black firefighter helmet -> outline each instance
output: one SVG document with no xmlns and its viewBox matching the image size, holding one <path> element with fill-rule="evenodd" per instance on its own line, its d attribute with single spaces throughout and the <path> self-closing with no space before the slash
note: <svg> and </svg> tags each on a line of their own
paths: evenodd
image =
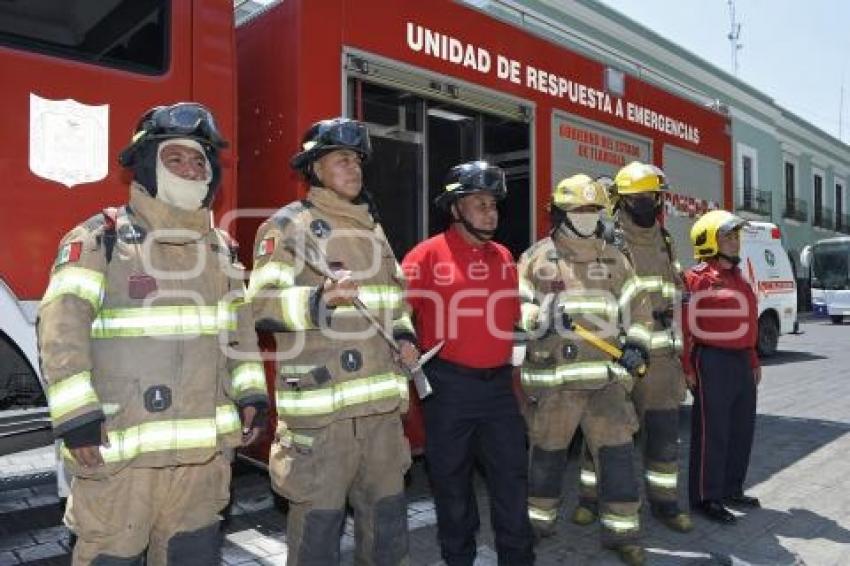
<svg viewBox="0 0 850 566">
<path fill-rule="evenodd" d="M 290 163 L 293 169 L 300 171 L 308 181 L 314 182 L 311 164 L 328 153 L 337 150 L 347 149 L 357 152 L 365 163 L 371 155 L 372 149 L 368 129 L 363 123 L 350 119 L 340 117 L 316 122 L 310 127 L 302 138 L 301 151 L 293 156 Z"/>
<path fill-rule="evenodd" d="M 449 210 L 451 204 L 462 197 L 478 193 L 488 193 L 494 196 L 497 201 L 503 200 L 507 195 L 507 191 L 504 171 L 500 167 L 492 165 L 485 161 L 472 161 L 455 166 L 450 169 L 445 179 L 443 192 L 435 198 L 434 203 L 437 207 L 443 210 Z"/>
<path fill-rule="evenodd" d="M 214 197 L 220 183 L 221 174 L 218 156 L 218 150 L 228 147 L 228 143 L 221 135 L 211 112 L 201 104 L 193 102 L 181 102 L 168 106 L 157 106 L 150 109 L 143 114 L 137 124 L 131 143 L 119 153 L 118 160 L 122 166 L 133 170 L 135 179 L 153 196 L 157 196 L 156 167 L 157 149 L 163 140 L 182 138 L 194 140 L 202 146 L 212 171 L 212 178 L 208 184 L 209 190 L 203 202 L 203 206 L 209 206 Z"/>
</svg>

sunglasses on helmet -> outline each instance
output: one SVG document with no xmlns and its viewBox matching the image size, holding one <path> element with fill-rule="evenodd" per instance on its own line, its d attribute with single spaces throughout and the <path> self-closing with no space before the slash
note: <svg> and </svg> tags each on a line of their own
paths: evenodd
<svg viewBox="0 0 850 566">
<path fill-rule="evenodd" d="M 500 168 L 496 167 L 488 167 L 482 169 L 476 168 L 466 172 L 462 172 L 458 181 L 465 187 L 475 187 L 494 192 L 500 192 L 506 189 L 506 180 L 504 171 Z"/>
<path fill-rule="evenodd" d="M 227 143 L 220 134 L 212 114 L 202 105 L 195 103 L 179 103 L 174 105 L 157 109 L 153 112 L 148 120 L 149 125 L 147 129 L 154 135 L 165 132 L 172 134 L 199 136 L 203 138 L 213 145 L 220 148 L 227 147 Z"/>
<path fill-rule="evenodd" d="M 346 120 L 348 121 L 333 121 L 326 125 L 321 125 L 317 138 L 318 145 L 328 146 L 337 146 L 358 147 L 362 150 L 368 153 L 371 149 L 369 134 L 367 127 L 359 122 Z"/>
</svg>

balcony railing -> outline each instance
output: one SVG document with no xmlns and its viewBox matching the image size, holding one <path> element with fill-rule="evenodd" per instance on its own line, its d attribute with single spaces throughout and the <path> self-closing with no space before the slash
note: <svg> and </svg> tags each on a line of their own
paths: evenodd
<svg viewBox="0 0 850 566">
<path fill-rule="evenodd" d="M 782 213 L 783 217 L 801 222 L 807 221 L 808 217 L 808 202 L 800 199 L 791 199 L 785 198 L 785 205 Z"/>
<path fill-rule="evenodd" d="M 750 212 L 764 216 L 771 216 L 772 212 L 772 192 L 753 189 L 748 191 L 744 190 L 739 191 L 743 196 L 743 200 L 738 209 L 742 211 Z"/>
<path fill-rule="evenodd" d="M 831 209 L 821 207 L 821 208 L 813 210 L 813 225 L 825 229 L 832 230 L 835 224 L 834 213 Z"/>
</svg>

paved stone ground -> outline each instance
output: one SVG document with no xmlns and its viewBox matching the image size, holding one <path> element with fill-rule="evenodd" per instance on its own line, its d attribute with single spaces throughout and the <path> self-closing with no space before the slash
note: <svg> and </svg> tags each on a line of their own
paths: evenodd
<svg viewBox="0 0 850 566">
<path fill-rule="evenodd" d="M 777 357 L 765 361 L 764 380 L 760 392 L 756 439 L 748 480 L 749 492 L 761 498 L 765 508 L 743 515 L 735 526 L 719 526 L 696 517 L 696 530 L 687 536 L 669 532 L 647 516 L 642 517 L 650 564 L 665 565 L 691 564 L 844 566 L 850 564 L 850 437 L 850 369 L 847 365 L 850 325 L 837 326 L 813 319 L 803 323 L 803 334 L 783 337 Z M 0 458 L 0 566 L 15 564 L 69 565 L 69 535 L 61 523 L 61 507 L 52 478 L 53 446 Z M 225 564 L 284 564 L 286 554 L 285 515 L 276 508 L 264 474 L 240 466 L 234 481 L 234 502 L 226 525 Z M 414 466 L 408 492 L 412 566 L 439 565 L 434 509 L 421 462 Z M 598 547 L 598 527 L 579 528 L 562 519 L 557 535 L 537 546 L 538 564 L 618 564 L 614 556 Z M 477 566 L 497 565 L 485 495 L 478 489 L 482 521 Z M 564 480 L 567 491 L 563 512 L 567 517 L 575 502 L 577 465 L 573 459 Z M 345 565 L 352 565 L 353 529 L 349 521 L 342 542 Z M 689 407 L 682 407 L 681 424 L 683 454 L 687 452 Z"/>
</svg>

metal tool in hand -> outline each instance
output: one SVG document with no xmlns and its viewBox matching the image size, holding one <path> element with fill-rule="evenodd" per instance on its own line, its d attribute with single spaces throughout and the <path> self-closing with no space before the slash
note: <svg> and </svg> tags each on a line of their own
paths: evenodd
<svg viewBox="0 0 850 566">
<path fill-rule="evenodd" d="M 304 241 L 304 252 L 291 238 L 283 243 L 284 248 L 319 274 L 333 281 L 340 280 L 329 267 L 327 257 L 321 248 Z M 442 347 L 445 342 L 440 342 L 421 356 L 413 367 L 405 366 L 409 373 L 420 399 L 423 399 L 432 393 L 432 389 L 427 377 L 422 369 L 422 365 L 431 359 Z M 353 297 L 352 304 L 355 310 L 369 322 L 391 348 L 396 355 L 400 355 L 400 348 L 394 337 L 388 332 L 377 318 L 369 311 L 367 306 L 357 297 Z M 308 253 L 313 255 L 315 257 L 308 257 Z"/>
<path fill-rule="evenodd" d="M 565 314 L 562 307 L 555 310 L 554 305 L 554 295 L 549 295 L 544 301 L 543 305 L 552 309 L 552 313 L 556 312 L 560 315 L 562 320 L 566 320 L 569 323 L 564 325 L 566 330 L 572 331 L 586 342 L 599 350 L 604 352 L 612 356 L 615 362 L 621 359 L 623 355 L 623 350 L 600 337 L 590 330 L 575 322 L 572 318 Z M 648 367 L 644 364 L 637 368 L 637 373 L 639 377 L 645 376 L 647 372 Z M 555 318 L 553 315 L 552 321 L 554 325 Z"/>
</svg>

